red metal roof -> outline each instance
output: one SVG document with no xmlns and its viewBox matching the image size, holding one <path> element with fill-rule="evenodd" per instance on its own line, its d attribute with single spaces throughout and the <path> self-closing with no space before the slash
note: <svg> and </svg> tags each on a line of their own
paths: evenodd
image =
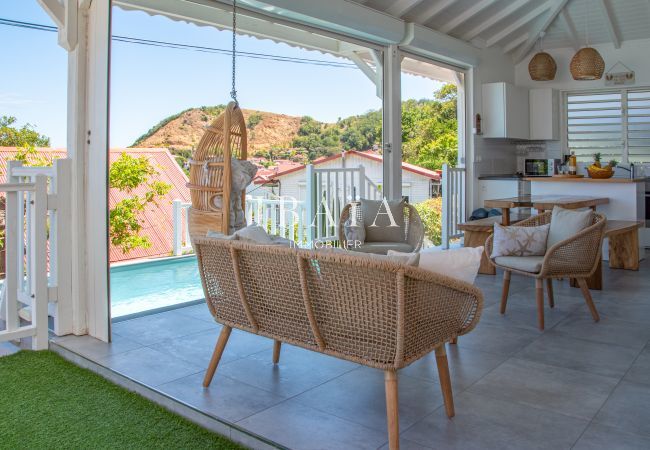
<svg viewBox="0 0 650 450">
<path fill-rule="evenodd" d="M 402 162 L 402 169 L 408 171 L 427 177 L 433 180 L 440 181 L 441 179 L 441 172 L 427 169 L 419 166 L 404 162 Z M 305 165 L 300 164 L 296 166 L 283 168 L 274 174 L 268 174 L 266 179 L 259 177 L 254 180 L 254 184 L 262 184 L 278 177 L 304 169 Z M 347 155 L 357 155 L 361 157 L 376 161 L 381 163 L 383 159 L 382 155 L 372 150 L 360 152 L 355 150 L 351 150 L 344 153 Z M 342 157 L 343 153 L 339 153 L 331 156 L 318 158 L 313 161 L 313 165 L 317 165 L 340 158 Z"/>
<path fill-rule="evenodd" d="M 139 248 L 125 254 L 118 248 L 110 246 L 110 262 L 114 262 L 138 258 L 147 258 L 171 255 L 173 243 L 173 232 L 172 201 L 177 198 L 185 202 L 190 202 L 190 196 L 188 188 L 186 187 L 187 177 L 168 150 L 163 148 L 115 148 L 110 150 L 110 162 L 115 161 L 123 152 L 135 157 L 145 156 L 158 171 L 155 180 L 167 183 L 172 186 L 171 191 L 154 204 L 150 204 L 141 215 L 143 226 L 141 234 L 148 237 L 151 243 L 151 247 L 145 249 Z M 6 176 L 6 161 L 13 159 L 19 150 L 13 147 L 0 147 L 0 182 L 5 182 Z M 119 201 L 134 194 L 141 195 L 145 192 L 145 187 L 140 187 L 130 194 L 114 189 L 109 190 L 109 207 L 113 207 Z M 45 156 L 49 160 L 66 157 L 65 149 L 38 148 L 39 154 Z"/>
</svg>

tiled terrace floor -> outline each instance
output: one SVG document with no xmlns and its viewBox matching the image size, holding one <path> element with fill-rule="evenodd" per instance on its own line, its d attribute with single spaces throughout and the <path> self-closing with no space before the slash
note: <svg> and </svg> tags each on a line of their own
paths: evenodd
<svg viewBox="0 0 650 450">
<path fill-rule="evenodd" d="M 604 270 L 605 290 L 592 292 L 602 320 L 594 324 L 578 289 L 568 288 L 568 282 L 555 282 L 556 308 L 546 310 L 547 331 L 537 331 L 532 280 L 513 276 L 507 315 L 498 314 L 501 277 L 480 276 L 477 283 L 485 293 L 485 309 L 478 328 L 448 348 L 457 415 L 452 421 L 445 417 L 433 356 L 427 357 L 399 372 L 399 393 L 402 448 L 471 449 L 650 449 L 650 264 L 646 258 L 639 272 Z M 236 425 L 276 443 L 293 449 L 368 449 L 387 448 L 383 376 L 381 372 L 287 345 L 283 346 L 280 364 L 273 366 L 271 340 L 234 330 L 211 388 L 204 390 L 200 383 L 220 329 L 211 318 L 205 305 L 197 305 L 114 324 L 114 342 L 108 345 L 87 337 L 67 337 L 56 340 L 64 347 L 206 413 Z"/>
</svg>

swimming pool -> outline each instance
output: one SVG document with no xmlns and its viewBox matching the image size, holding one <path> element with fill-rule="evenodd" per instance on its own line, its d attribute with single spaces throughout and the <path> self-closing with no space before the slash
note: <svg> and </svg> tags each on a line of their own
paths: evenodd
<svg viewBox="0 0 650 450">
<path fill-rule="evenodd" d="M 151 261 L 111 267 L 110 274 L 111 311 L 113 318 L 117 317 L 204 298 L 196 257 L 190 256 L 186 257 L 172 258 L 159 261 Z"/>
</svg>

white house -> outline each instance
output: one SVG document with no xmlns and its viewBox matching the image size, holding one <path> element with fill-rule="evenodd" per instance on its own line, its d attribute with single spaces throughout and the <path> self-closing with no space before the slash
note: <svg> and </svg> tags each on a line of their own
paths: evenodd
<svg viewBox="0 0 650 450">
<path fill-rule="evenodd" d="M 257 196 L 272 194 L 279 196 L 290 196 L 304 202 L 306 195 L 306 165 L 300 165 L 279 170 L 269 177 L 259 177 L 254 182 L 255 187 L 250 190 Z M 333 156 L 320 158 L 313 162 L 314 167 L 320 169 L 347 168 L 357 168 L 363 166 L 366 178 L 380 190 L 382 189 L 383 163 L 383 156 L 373 151 L 366 151 L 362 152 L 353 150 L 343 152 Z M 407 197 L 410 203 L 417 203 L 439 195 L 440 191 L 441 174 L 437 171 L 431 170 L 408 163 L 402 162 L 402 196 Z"/>
</svg>

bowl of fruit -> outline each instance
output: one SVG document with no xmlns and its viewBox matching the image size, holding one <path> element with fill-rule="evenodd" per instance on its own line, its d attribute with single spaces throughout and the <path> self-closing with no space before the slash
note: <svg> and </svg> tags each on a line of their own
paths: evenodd
<svg viewBox="0 0 650 450">
<path fill-rule="evenodd" d="M 594 156 L 594 163 L 586 168 L 590 178 L 601 179 L 606 179 L 611 178 L 614 174 L 614 169 L 618 163 L 616 160 L 612 160 L 606 165 L 602 167 L 601 160 L 601 154 L 597 152 Z"/>
</svg>

